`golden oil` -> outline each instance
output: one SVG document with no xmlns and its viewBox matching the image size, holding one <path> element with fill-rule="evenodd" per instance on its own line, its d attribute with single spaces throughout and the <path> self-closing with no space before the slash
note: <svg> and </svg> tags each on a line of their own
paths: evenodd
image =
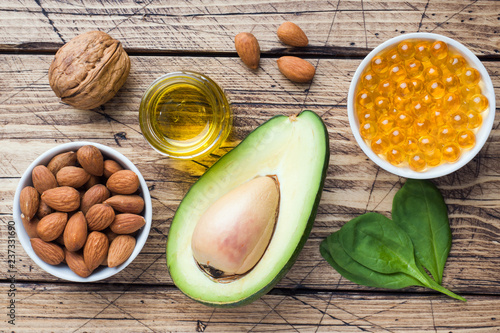
<svg viewBox="0 0 500 333">
<path fill-rule="evenodd" d="M 213 80 L 202 74 L 194 72 L 182 71 L 167 74 L 156 80 L 147 90 L 142 99 L 139 114 L 141 129 L 145 137 L 153 148 L 163 154 L 178 159 L 190 159 L 207 155 L 218 147 L 228 136 L 231 126 L 231 109 L 222 89 Z"/>
</svg>

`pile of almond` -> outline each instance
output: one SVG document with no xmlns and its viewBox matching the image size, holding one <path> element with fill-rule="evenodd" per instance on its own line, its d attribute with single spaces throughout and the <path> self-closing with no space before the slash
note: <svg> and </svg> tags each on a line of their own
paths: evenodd
<svg viewBox="0 0 500 333">
<path fill-rule="evenodd" d="M 126 261 L 132 253 L 136 244 L 135 233 L 145 225 L 145 218 L 140 215 L 144 208 L 144 199 L 137 193 L 140 186 L 139 178 L 133 171 L 125 170 L 114 160 L 104 160 L 100 150 L 93 145 L 80 147 L 77 152 L 70 151 L 54 156 L 47 165 L 37 165 L 32 172 L 32 186 L 25 187 L 20 193 L 20 205 L 24 227 L 31 240 L 32 248 L 39 258 L 48 264 L 55 265 L 65 262 L 73 272 L 82 277 L 87 277 L 100 265 L 115 267 Z"/>
</svg>

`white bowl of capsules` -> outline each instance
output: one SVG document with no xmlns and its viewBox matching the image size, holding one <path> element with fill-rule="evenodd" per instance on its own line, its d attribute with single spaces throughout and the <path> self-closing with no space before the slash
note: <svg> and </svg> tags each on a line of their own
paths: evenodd
<svg viewBox="0 0 500 333">
<path fill-rule="evenodd" d="M 393 38 L 376 47 L 361 63 L 356 71 L 351 83 L 348 95 L 348 113 L 350 125 L 355 138 L 366 155 L 374 162 L 387 171 L 406 178 L 427 179 L 443 176 L 454 172 L 469 162 L 482 148 L 491 132 L 495 115 L 495 97 L 492 82 L 486 70 L 478 58 L 462 44 L 445 36 L 429 33 L 410 33 Z"/>
</svg>

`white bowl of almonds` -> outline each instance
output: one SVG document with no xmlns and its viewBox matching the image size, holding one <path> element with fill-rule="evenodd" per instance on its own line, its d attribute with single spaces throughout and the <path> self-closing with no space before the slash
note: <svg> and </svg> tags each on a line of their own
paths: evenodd
<svg viewBox="0 0 500 333">
<path fill-rule="evenodd" d="M 15 194 L 13 211 L 17 235 L 24 249 L 37 265 L 52 275 L 66 280 L 78 282 L 89 282 L 105 279 L 119 272 L 132 262 L 142 249 L 148 237 L 152 216 L 151 200 L 146 182 L 134 164 L 122 154 L 111 148 L 100 144 L 89 142 L 71 142 L 52 148 L 38 157 L 26 170 L 20 181 Z"/>
</svg>

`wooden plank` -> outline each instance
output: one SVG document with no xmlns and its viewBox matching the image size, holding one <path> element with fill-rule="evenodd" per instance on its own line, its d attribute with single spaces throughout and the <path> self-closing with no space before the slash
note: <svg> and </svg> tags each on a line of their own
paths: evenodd
<svg viewBox="0 0 500 333">
<path fill-rule="evenodd" d="M 134 52 L 234 52 L 233 38 L 236 34 L 243 31 L 251 31 L 258 37 L 263 53 L 280 54 L 288 50 L 276 37 L 276 29 L 283 21 L 290 20 L 299 24 L 309 36 L 310 44 L 308 48 L 287 51 L 332 56 L 359 56 L 391 37 L 410 32 L 434 32 L 456 39 L 470 48 L 475 54 L 500 57 L 498 42 L 498 1 L 449 1 L 431 2 L 424 0 L 410 1 L 326 1 L 310 0 L 292 1 L 278 0 L 273 2 L 256 0 L 252 1 L 228 2 L 219 0 L 205 1 L 176 1 L 166 3 L 148 0 L 144 1 L 95 1 L 20 0 L 0 3 L 0 51 L 38 51 L 52 52 L 78 34 L 97 29 L 108 32 L 123 43 L 127 50 Z"/>
<path fill-rule="evenodd" d="M 166 237 L 171 220 L 179 202 L 196 179 L 218 158 L 214 156 L 195 161 L 177 161 L 162 157 L 148 146 L 139 130 L 137 110 L 142 93 L 154 79 L 164 73 L 182 68 L 201 71 L 215 79 L 226 91 L 232 103 L 235 116 L 235 127 L 229 141 L 215 154 L 221 156 L 235 145 L 257 126 L 275 114 L 291 114 L 305 108 L 313 109 L 323 116 L 330 133 L 331 157 L 325 189 L 311 236 L 297 262 L 279 286 L 283 288 L 302 288 L 352 290 L 368 290 L 341 278 L 320 256 L 318 248 L 321 240 L 352 218 L 367 211 L 377 211 L 389 215 L 393 196 L 400 187 L 403 180 L 376 167 L 359 149 L 350 130 L 346 113 L 345 99 L 350 79 L 360 60 L 333 60 L 321 59 L 317 61 L 317 75 L 311 85 L 292 84 L 280 74 L 273 59 L 263 59 L 261 69 L 255 73 L 247 70 L 237 58 L 167 57 L 132 57 L 133 71 L 124 87 L 115 98 L 100 109 L 89 111 L 77 110 L 58 101 L 48 85 L 46 75 L 52 56 L 44 55 L 2 55 L 0 59 L 0 71 L 3 75 L 0 84 L 0 157 L 0 217 L 3 225 L 11 220 L 13 195 L 19 178 L 28 166 L 39 154 L 63 142 L 82 140 L 90 140 L 108 145 L 123 153 L 133 161 L 145 176 L 153 197 L 154 217 L 150 237 L 141 254 L 125 271 L 105 281 L 112 283 L 123 281 L 140 284 L 172 284 L 166 269 L 164 252 Z M 500 167 L 497 162 L 500 155 L 500 118 L 497 117 L 491 137 L 480 155 L 459 171 L 436 181 L 450 206 L 450 213 L 454 242 L 445 273 L 444 285 L 457 292 L 499 294 L 500 258 L 498 247 L 500 224 L 498 217 L 500 178 Z M 20 248 L 18 243 L 19 280 L 57 281 L 53 277 L 39 269 Z M 3 227 L 0 232 L 0 271 L 6 271 L 7 235 Z M 498 96 L 500 84 L 499 69 L 496 62 L 484 62 L 493 80 Z M 408 289 L 420 292 L 424 289 Z"/>
<path fill-rule="evenodd" d="M 138 286 L 114 283 L 108 284 L 87 284 L 84 289 L 80 284 L 31 284 L 17 283 L 14 297 L 0 298 L 0 304 L 6 314 L 10 299 L 15 299 L 15 327 L 5 323 L 4 329 L 12 328 L 19 332 L 47 332 L 54 331 L 89 332 L 121 332 L 125 331 L 142 332 L 275 332 L 279 331 L 316 332 L 335 332 L 386 331 L 395 332 L 424 331 L 445 332 L 491 332 L 500 330 L 498 297 L 488 296 L 469 296 L 467 303 L 448 299 L 437 295 L 403 295 L 395 293 L 357 293 L 353 292 L 283 293 L 277 291 L 267 295 L 247 306 L 233 309 L 214 309 L 190 300 L 176 289 L 159 286 Z M 11 284 L 0 283 L 0 293 L 7 296 Z"/>
</svg>

